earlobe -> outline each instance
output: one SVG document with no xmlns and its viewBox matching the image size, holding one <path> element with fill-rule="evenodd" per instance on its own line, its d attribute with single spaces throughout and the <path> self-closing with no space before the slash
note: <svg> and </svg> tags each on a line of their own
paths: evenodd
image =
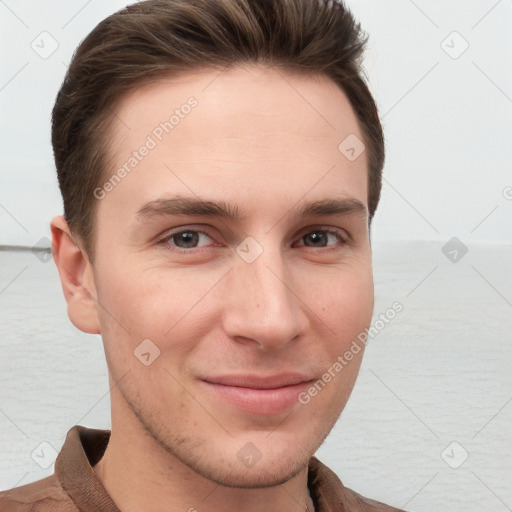
<svg viewBox="0 0 512 512">
<path fill-rule="evenodd" d="M 58 270 L 68 310 L 68 315 L 72 323 L 83 332 L 94 334 L 100 334 L 101 332 L 97 307 L 97 297 L 93 271 L 92 267 L 85 249 L 78 245 L 71 234 L 69 227 L 63 216 L 57 216 L 51 221 L 52 243 L 52 254 Z"/>
</svg>

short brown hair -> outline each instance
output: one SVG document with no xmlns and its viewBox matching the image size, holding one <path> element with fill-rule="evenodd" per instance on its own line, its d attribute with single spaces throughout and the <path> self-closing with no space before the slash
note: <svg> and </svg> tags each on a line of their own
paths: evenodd
<svg viewBox="0 0 512 512">
<path fill-rule="evenodd" d="M 127 7 L 100 22 L 77 48 L 57 97 L 52 116 L 52 141 L 60 188 L 63 197 L 65 217 L 73 233 L 78 236 L 92 259 L 94 234 L 95 188 L 100 184 L 108 165 L 109 124 L 112 120 L 115 106 L 128 91 L 164 76 L 194 69 L 232 66 L 238 64 L 257 63 L 310 74 L 325 74 L 337 83 L 347 96 L 357 116 L 368 150 L 369 173 L 368 186 L 369 222 L 373 218 L 380 196 L 384 158 L 384 140 L 376 105 L 368 88 L 361 67 L 361 60 L 366 41 L 359 25 L 341 0 L 148 0 Z"/>
</svg>

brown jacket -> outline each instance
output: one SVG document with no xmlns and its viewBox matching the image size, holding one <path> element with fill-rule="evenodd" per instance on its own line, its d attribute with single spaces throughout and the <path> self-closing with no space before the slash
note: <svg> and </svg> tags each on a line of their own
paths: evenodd
<svg viewBox="0 0 512 512">
<path fill-rule="evenodd" d="M 120 512 L 92 468 L 102 457 L 110 437 L 110 431 L 89 428 L 78 425 L 69 430 L 64 444 L 55 462 L 54 474 L 43 479 L 9 490 L 0 492 L 0 512 Z M 315 505 L 315 512 L 404 512 L 397 509 L 365 498 L 345 487 L 334 473 L 314 457 L 309 462 L 308 486 Z"/>
</svg>

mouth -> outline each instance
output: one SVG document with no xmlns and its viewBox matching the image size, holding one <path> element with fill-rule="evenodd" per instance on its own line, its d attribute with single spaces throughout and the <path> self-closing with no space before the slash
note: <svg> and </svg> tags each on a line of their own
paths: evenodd
<svg viewBox="0 0 512 512">
<path fill-rule="evenodd" d="M 309 387 L 314 380 L 307 376 L 295 373 L 282 374 L 265 376 L 247 375 L 231 375 L 203 378 L 200 382 L 204 385 L 214 398 L 248 413 L 260 415 L 276 415 L 289 410 L 298 403 L 298 396 Z"/>
</svg>

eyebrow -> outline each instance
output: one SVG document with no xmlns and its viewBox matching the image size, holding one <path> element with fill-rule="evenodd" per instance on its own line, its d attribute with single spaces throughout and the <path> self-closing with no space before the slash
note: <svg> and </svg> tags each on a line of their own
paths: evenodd
<svg viewBox="0 0 512 512">
<path fill-rule="evenodd" d="M 247 217 L 242 216 L 240 208 L 237 204 L 231 204 L 224 201 L 215 201 L 205 200 L 195 197 L 178 196 L 167 198 L 162 198 L 147 202 L 135 215 L 140 222 L 154 217 L 172 215 L 195 215 L 215 217 L 237 221 L 242 220 Z M 317 216 L 340 215 L 356 215 L 366 219 L 368 214 L 366 206 L 360 200 L 353 198 L 330 198 L 306 203 L 299 207 L 292 208 L 290 212 L 301 218 L 307 218 Z"/>
</svg>

